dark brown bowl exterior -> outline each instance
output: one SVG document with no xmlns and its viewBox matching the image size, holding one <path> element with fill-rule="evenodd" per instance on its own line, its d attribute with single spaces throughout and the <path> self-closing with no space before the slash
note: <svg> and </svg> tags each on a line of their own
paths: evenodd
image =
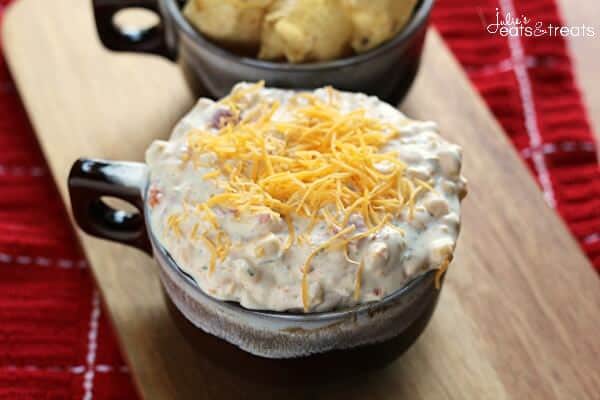
<svg viewBox="0 0 600 400">
<path fill-rule="evenodd" d="M 410 22 L 401 32 L 388 42 L 366 53 L 334 61 L 304 64 L 292 64 L 281 62 L 268 62 L 236 55 L 210 42 L 195 30 L 181 13 L 181 2 L 177 0 L 93 0 L 98 33 L 102 42 L 107 48 L 117 51 L 133 51 L 158 54 L 178 61 L 190 86 L 197 96 L 224 97 L 235 84 L 241 81 L 265 81 L 268 86 L 293 89 L 312 89 L 329 85 L 341 90 L 360 92 L 375 96 L 396 105 L 407 93 L 418 71 L 430 13 L 435 0 L 421 0 Z M 142 7 L 160 13 L 161 25 L 135 34 L 121 32 L 111 20 L 118 11 L 133 7 Z"/>
<path fill-rule="evenodd" d="M 439 290 L 431 291 L 420 300 L 424 306 L 419 312 L 415 319 L 401 334 L 379 343 L 316 354 L 307 357 L 283 359 L 274 359 L 259 357 L 244 351 L 226 341 L 205 332 L 194 325 L 184 316 L 171 299 L 167 292 L 163 290 L 167 307 L 176 325 L 187 341 L 197 352 L 198 356 L 211 364 L 213 368 L 233 374 L 245 380 L 283 387 L 305 385 L 309 383 L 326 383 L 336 380 L 346 379 L 370 373 L 385 367 L 396 360 L 409 349 L 412 344 L 417 340 L 427 325 L 436 307 L 439 297 Z"/>
<path fill-rule="evenodd" d="M 251 310 L 246 309 L 235 303 L 217 300 L 202 291 L 191 276 L 181 269 L 153 234 L 148 224 L 149 210 L 144 199 L 148 188 L 148 178 L 145 164 L 86 159 L 80 159 L 73 164 L 68 183 L 74 218 L 81 228 L 92 235 L 135 247 L 153 256 L 157 262 L 162 286 L 176 310 L 175 319 L 185 318 L 186 323 L 179 323 L 191 342 L 216 363 L 230 363 L 241 366 L 240 374 L 249 374 L 244 366 L 262 368 L 283 368 L 308 378 L 311 372 L 321 370 L 316 365 L 327 366 L 344 374 L 358 372 L 367 364 L 375 367 L 384 365 L 401 355 L 422 332 L 435 308 L 440 292 L 435 286 L 435 270 L 429 271 L 413 279 L 404 286 L 381 300 L 346 309 L 309 314 Z M 130 213 L 112 208 L 101 199 L 106 196 L 115 197 L 128 202 L 137 208 L 137 212 Z M 366 364 L 348 362 L 355 357 L 370 361 Z M 207 333 L 223 339 L 223 341 L 208 338 Z M 236 347 L 244 350 L 249 354 L 237 354 Z M 353 366 L 361 366 L 358 371 L 352 371 Z M 215 344 L 206 348 L 205 343 Z"/>
</svg>

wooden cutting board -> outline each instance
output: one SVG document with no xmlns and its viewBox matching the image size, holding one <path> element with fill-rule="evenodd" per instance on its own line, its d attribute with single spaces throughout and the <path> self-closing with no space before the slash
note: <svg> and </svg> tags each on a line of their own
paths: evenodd
<svg viewBox="0 0 600 400">
<path fill-rule="evenodd" d="M 445 136 L 465 146 L 465 173 L 470 180 L 470 193 L 464 204 L 464 225 L 456 259 L 448 275 L 439 306 L 426 332 L 402 358 L 386 369 L 363 380 L 319 386 L 310 384 L 290 390 L 242 380 L 208 363 L 184 341 L 167 312 L 160 291 L 154 262 L 138 251 L 82 235 L 81 240 L 109 310 L 137 386 L 146 399 L 190 399 L 304 397 L 355 399 L 597 399 L 600 388 L 600 281 L 557 215 L 545 204 L 538 188 L 500 129 L 436 33 L 431 30 L 421 73 L 402 110 L 414 118 L 438 120 Z M 193 102 L 176 66 L 156 57 L 108 53 L 102 49 L 95 34 L 89 0 L 20 0 L 7 12 L 3 25 L 3 45 L 14 76 L 54 176 L 66 201 L 66 176 L 72 161 L 81 156 L 141 161 L 144 150 L 153 138 L 166 138 L 172 125 Z"/>
</svg>

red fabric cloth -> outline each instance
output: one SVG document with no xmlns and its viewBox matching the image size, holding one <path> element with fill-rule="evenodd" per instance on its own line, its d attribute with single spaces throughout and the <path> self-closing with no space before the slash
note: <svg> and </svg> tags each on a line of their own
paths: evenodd
<svg viewBox="0 0 600 400">
<path fill-rule="evenodd" d="M 79 247 L 5 64 L 0 56 L 0 399 L 133 399 L 137 396 L 95 288 L 88 266 Z M 593 141 L 583 105 L 575 84 L 565 41 L 560 38 L 508 39 L 486 33 L 481 20 L 494 21 L 496 6 L 549 23 L 560 21 L 554 0 L 439 0 L 433 16 L 434 22 L 503 126 L 544 191 L 549 203 L 555 206 L 596 266 L 600 269 L 600 174 Z M 10 1 L 0 0 L 0 13 Z"/>
<path fill-rule="evenodd" d="M 485 26 L 496 21 L 496 11 L 499 10 L 501 20 L 508 12 L 514 17 L 524 16 L 531 19 L 530 26 L 538 21 L 544 24 L 563 25 L 556 4 L 553 0 L 439 0 L 433 14 L 434 23 L 467 72 L 470 78 L 502 125 L 529 168 L 538 181 L 548 203 L 557 209 L 591 260 L 596 269 L 600 271 L 600 175 L 595 142 L 575 80 L 566 41 L 561 37 L 545 35 L 538 37 L 515 36 L 508 38 L 488 33 Z M 597 40 L 597 38 L 580 38 L 576 40 Z"/>
<path fill-rule="evenodd" d="M 98 294 L 86 262 L 67 218 L 64 207 L 56 189 L 9 74 L 4 59 L 0 56 L 0 399 L 40 400 L 45 399 L 134 399 L 138 397 L 106 316 L 99 303 Z M 10 1 L 0 0 L 0 14 Z"/>
</svg>

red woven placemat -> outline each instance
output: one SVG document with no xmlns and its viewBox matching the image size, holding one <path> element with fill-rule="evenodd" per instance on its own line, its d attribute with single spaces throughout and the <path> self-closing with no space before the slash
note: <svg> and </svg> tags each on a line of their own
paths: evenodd
<svg viewBox="0 0 600 400">
<path fill-rule="evenodd" d="M 573 76 L 573 70 L 565 38 L 548 34 L 532 37 L 524 35 L 506 37 L 488 32 L 486 25 L 496 23 L 496 11 L 502 21 L 507 15 L 530 18 L 532 27 L 539 21 L 546 30 L 549 24 L 563 25 L 554 0 L 439 0 L 433 15 L 434 23 L 505 130 L 538 182 L 549 205 L 556 208 L 591 260 L 596 269 L 600 271 L 600 174 L 595 143 L 582 101 Z M 580 37 L 576 40 L 597 40 L 597 37 Z"/>
<path fill-rule="evenodd" d="M 0 399 L 131 399 L 137 397 L 102 307 L 87 264 L 79 247 L 3 59 L 0 56 Z M 508 38 L 487 33 L 483 21 L 494 22 L 496 10 L 528 15 L 546 23 L 561 23 L 554 0 L 438 0 L 434 22 L 503 126 L 539 183 L 549 204 L 557 208 L 595 265 L 600 270 L 600 174 L 593 141 L 583 105 L 574 83 L 572 68 L 564 39 L 559 37 L 527 38 Z M 0 0 L 0 13 L 10 1 Z"/>
</svg>

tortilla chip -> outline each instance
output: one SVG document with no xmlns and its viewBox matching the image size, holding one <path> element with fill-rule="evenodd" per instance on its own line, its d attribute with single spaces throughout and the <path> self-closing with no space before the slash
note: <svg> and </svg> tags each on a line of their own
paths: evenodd
<svg viewBox="0 0 600 400">
<path fill-rule="evenodd" d="M 190 0 L 184 10 L 184 14 L 193 25 L 202 33 L 212 39 L 229 46 L 258 47 L 260 43 L 262 22 L 266 11 L 273 0 Z"/>
<path fill-rule="evenodd" d="M 320 61 L 336 59 L 348 54 L 350 49 L 349 45 L 352 34 L 351 21 L 338 0 L 276 0 L 273 4 L 265 18 L 262 33 L 262 40 L 259 58 L 272 60 L 281 59 L 286 59 L 290 62 L 297 63 L 309 61 Z"/>
<path fill-rule="evenodd" d="M 380 45 L 394 36 L 407 24 L 418 1 L 419 0 L 342 0 L 344 7 L 348 10 L 353 26 L 353 33 L 351 43 L 352 48 L 358 53 L 364 52 L 372 49 Z"/>
<path fill-rule="evenodd" d="M 295 63 L 334 60 L 354 53 L 361 53 L 377 47 L 394 36 L 405 27 L 411 17 L 418 0 L 189 0 L 183 13 L 200 32 L 227 48 L 253 56 L 258 52 L 258 57 L 262 59 Z"/>
</svg>

